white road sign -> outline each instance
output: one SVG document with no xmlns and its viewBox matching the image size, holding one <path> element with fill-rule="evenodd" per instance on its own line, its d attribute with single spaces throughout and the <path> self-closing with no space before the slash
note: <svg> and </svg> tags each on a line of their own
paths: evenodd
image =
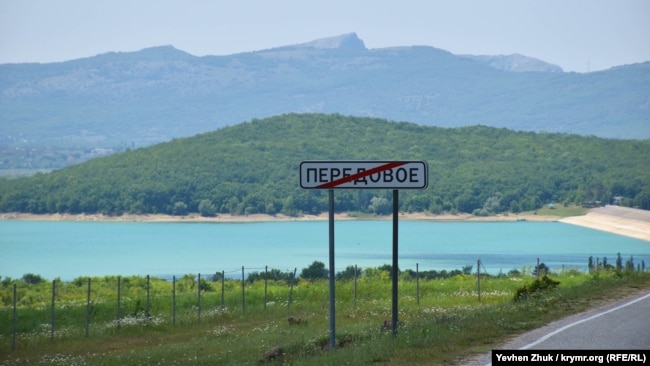
<svg viewBox="0 0 650 366">
<path fill-rule="evenodd" d="M 428 167 L 425 161 L 305 161 L 300 164 L 300 187 L 307 189 L 425 189 L 428 184 Z"/>
</svg>

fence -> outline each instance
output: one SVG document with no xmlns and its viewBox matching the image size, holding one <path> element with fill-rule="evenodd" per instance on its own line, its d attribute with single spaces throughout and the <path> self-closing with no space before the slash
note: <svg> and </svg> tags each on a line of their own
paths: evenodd
<svg viewBox="0 0 650 366">
<path fill-rule="evenodd" d="M 80 278 L 72 282 L 51 281 L 51 290 L 45 291 L 43 287 L 50 283 L 22 284 L 20 297 L 17 284 L 13 283 L 11 321 L 12 350 L 16 348 L 18 335 L 34 331 L 34 325 L 38 324 L 52 341 L 73 325 L 78 329 L 82 323 L 85 337 L 89 337 L 94 323 L 118 331 L 125 325 L 148 325 L 168 321 L 174 326 L 179 322 L 200 322 L 207 311 L 209 316 L 239 308 L 246 314 L 247 305 L 265 309 L 279 302 L 290 311 L 294 298 L 294 286 L 297 281 L 295 267 L 293 272 L 268 271 L 266 266 L 263 274 L 256 272 L 249 273 L 247 281 L 245 267 L 241 266 L 241 279 L 227 279 L 225 271 L 209 275 L 186 275 L 179 278 L 173 276 L 171 280 L 147 277 L 105 277 L 96 279 Z M 342 283 L 348 286 L 343 294 L 337 291 L 337 301 L 343 298 L 357 308 L 360 272 L 355 264 L 352 277 Z M 421 272 L 417 263 L 415 271 L 407 270 L 408 281 L 415 284 L 414 298 L 419 306 L 421 296 L 420 279 L 430 279 L 433 271 Z M 477 301 L 481 302 L 481 278 L 491 278 L 480 259 L 476 263 L 475 281 Z M 441 275 L 471 274 L 472 266 L 467 266 L 462 270 L 437 272 Z M 537 265 L 531 274 L 539 276 L 544 266 L 537 258 Z M 312 296 L 329 298 L 321 293 Z M 49 291 L 47 298 L 42 295 Z M 263 281 L 263 291 L 259 283 Z M 273 287 L 270 294 L 269 283 Z M 391 271 L 384 271 L 388 276 Z M 250 281 L 255 276 L 257 281 Z M 405 294 L 400 289 L 400 296 Z"/>
</svg>

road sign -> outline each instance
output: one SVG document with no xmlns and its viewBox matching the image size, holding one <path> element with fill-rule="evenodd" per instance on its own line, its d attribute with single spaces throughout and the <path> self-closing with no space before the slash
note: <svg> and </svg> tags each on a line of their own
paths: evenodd
<svg viewBox="0 0 650 366">
<path fill-rule="evenodd" d="M 307 189 L 425 189 L 428 184 L 428 168 L 426 162 L 422 161 L 305 161 L 300 164 L 300 187 Z"/>
<path fill-rule="evenodd" d="M 428 168 L 426 162 L 422 161 L 305 161 L 300 164 L 300 184 L 303 189 L 329 189 L 329 254 L 330 314 L 330 351 L 335 348 L 335 313 L 334 230 L 334 189 L 393 189 L 393 255 L 392 278 L 397 278 L 398 262 L 398 189 L 425 189 L 428 184 Z M 398 281 L 393 281 L 392 290 L 392 329 L 393 337 L 397 335 L 398 313 Z"/>
</svg>

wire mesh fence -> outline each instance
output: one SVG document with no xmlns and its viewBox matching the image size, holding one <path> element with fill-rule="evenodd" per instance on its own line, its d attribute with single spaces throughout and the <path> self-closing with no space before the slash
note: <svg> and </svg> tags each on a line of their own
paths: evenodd
<svg viewBox="0 0 650 366">
<path fill-rule="evenodd" d="M 6 282 L 1 290 L 0 324 L 11 325 L 0 331 L 0 339 L 11 339 L 11 348 L 15 349 L 18 343 L 30 343 L 24 340 L 36 334 L 42 338 L 47 336 L 52 341 L 72 335 L 89 337 L 96 333 L 116 332 L 125 327 L 150 327 L 162 324 L 174 326 L 178 324 L 198 323 L 225 313 L 240 312 L 245 315 L 249 309 L 265 310 L 271 307 L 290 310 L 295 301 L 316 301 L 324 304 L 329 301 L 329 294 L 324 286 L 298 286 L 297 268 L 287 271 L 265 268 L 242 268 L 206 274 L 189 274 L 167 278 L 144 276 L 127 276 L 83 277 L 67 282 L 59 280 L 46 281 L 37 276 L 27 275 L 7 289 Z M 467 265 L 461 270 L 438 272 L 434 270 L 421 271 L 417 263 L 415 269 L 402 271 L 398 282 L 409 286 L 401 286 L 400 296 L 413 296 L 419 306 L 422 295 L 435 290 L 426 282 L 432 279 L 462 275 L 475 278 L 472 292 L 476 297 L 476 302 L 481 302 L 481 283 L 492 277 L 507 276 L 512 274 L 490 275 L 479 258 L 474 272 L 473 265 Z M 363 282 L 363 270 L 355 266 L 337 274 L 337 294 L 336 301 L 357 308 L 359 300 L 378 295 L 376 289 L 365 289 L 369 282 Z M 366 269 L 366 275 L 389 276 L 390 269 Z M 529 274 L 537 277 L 546 269 L 540 259 Z M 596 265 L 589 270 L 599 270 Z M 393 279 L 384 278 L 388 284 Z"/>
</svg>

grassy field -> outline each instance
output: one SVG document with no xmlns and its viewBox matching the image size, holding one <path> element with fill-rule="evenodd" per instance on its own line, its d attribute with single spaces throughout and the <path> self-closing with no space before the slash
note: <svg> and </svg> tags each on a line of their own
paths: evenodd
<svg viewBox="0 0 650 366">
<path fill-rule="evenodd" d="M 573 205 L 567 206 L 561 204 L 557 204 L 552 206 L 546 205 L 541 208 L 534 211 L 524 212 L 522 214 L 534 215 L 545 216 L 553 216 L 562 218 L 574 216 L 581 216 L 587 214 L 590 209 L 580 206 Z"/>
<path fill-rule="evenodd" d="M 223 301 L 220 281 L 197 282 L 192 276 L 185 276 L 176 282 L 176 295 L 172 297 L 172 283 L 151 278 L 148 302 L 146 279 L 141 277 L 120 278 L 120 322 L 117 321 L 116 277 L 92 278 L 91 307 L 87 306 L 87 278 L 68 283 L 55 283 L 55 332 L 52 334 L 52 282 L 29 284 L 22 281 L 3 281 L 0 288 L 0 365 L 242 365 L 259 363 L 270 350 L 277 352 L 270 364 L 315 365 L 408 365 L 457 364 L 474 355 L 487 352 L 508 338 L 552 321 L 645 289 L 650 289 L 650 272 L 602 271 L 589 274 L 575 271 L 549 274 L 551 278 L 561 283 L 554 289 L 535 293 L 523 300 L 514 301 L 515 293 L 536 279 L 530 273 L 516 276 L 481 277 L 479 302 L 476 275 L 463 274 L 447 278 L 417 281 L 403 273 L 399 282 L 399 325 L 397 337 L 382 329 L 382 323 L 391 317 L 391 282 L 386 271 L 372 271 L 360 277 L 355 288 L 353 280 L 338 281 L 336 287 L 336 350 L 329 351 L 329 289 L 327 280 L 312 282 L 301 280 L 291 289 L 285 282 L 269 281 L 266 285 L 266 305 L 264 281 L 247 283 L 243 290 L 240 281 L 228 280 L 223 282 Z M 13 350 L 13 284 L 18 294 L 16 346 Z M 198 286 L 202 288 L 199 308 Z M 175 318 L 173 314 L 174 297 L 176 301 Z M 91 321 L 86 329 L 86 314 Z M 291 324 L 288 317 L 300 320 Z"/>
</svg>

